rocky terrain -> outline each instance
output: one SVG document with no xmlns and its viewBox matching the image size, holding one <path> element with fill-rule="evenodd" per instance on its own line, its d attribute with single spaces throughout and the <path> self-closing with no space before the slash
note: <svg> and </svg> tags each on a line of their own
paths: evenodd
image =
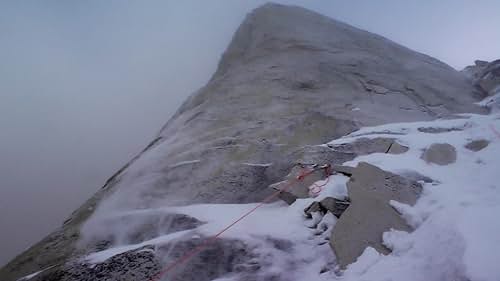
<svg viewBox="0 0 500 281">
<path fill-rule="evenodd" d="M 469 253 L 455 236 L 467 232 L 454 230 L 440 212 L 474 205 L 476 201 L 464 199 L 470 190 L 459 184 L 477 182 L 477 187 L 488 191 L 475 193 L 492 199 L 498 194 L 494 179 L 488 174 L 478 179 L 476 173 L 469 178 L 451 177 L 446 174 L 470 174 L 466 171 L 491 173 L 495 163 L 493 157 L 499 149 L 493 127 L 499 125 L 494 97 L 498 91 L 498 62 L 481 62 L 460 72 L 437 60 L 404 47 L 387 39 L 298 7 L 266 4 L 247 15 L 221 59 L 216 72 L 206 85 L 191 95 L 145 149 L 109 179 L 97 193 L 71 215 L 60 228 L 0 269 L 0 280 L 70 281 L 77 280 L 320 280 L 403 280 L 489 280 L 497 271 L 492 266 L 485 269 L 468 262 L 479 255 Z M 163 275 L 157 273 L 215 234 L 276 190 L 282 190 L 280 197 L 287 202 L 275 201 L 265 205 L 190 259 Z M 442 251 L 448 256 L 429 261 L 436 253 L 433 243 L 421 244 L 428 240 L 452 244 Z M 459 202 L 439 201 L 450 185 L 455 185 Z M 311 193 L 311 186 L 323 181 L 320 190 Z M 295 183 L 305 169 L 311 174 Z M 468 157 L 473 157 L 471 163 L 461 164 Z M 497 208 L 496 201 L 487 206 Z M 433 192 L 435 185 L 443 188 Z M 386 125 L 395 122 L 415 122 Z"/>
</svg>

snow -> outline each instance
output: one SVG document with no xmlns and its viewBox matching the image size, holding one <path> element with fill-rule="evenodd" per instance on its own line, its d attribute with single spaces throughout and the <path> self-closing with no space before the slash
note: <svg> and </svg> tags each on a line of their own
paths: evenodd
<svg viewBox="0 0 500 281">
<path fill-rule="evenodd" d="M 500 182 L 497 177 L 500 165 L 500 138 L 495 131 L 500 131 L 500 114 L 493 113 L 488 115 L 461 114 L 458 119 L 389 124 L 361 129 L 345 137 L 332 141 L 331 144 L 351 142 L 359 138 L 389 137 L 410 148 L 406 153 L 396 155 L 377 153 L 358 157 L 343 164 L 353 167 L 362 161 L 376 165 L 383 169 L 396 173 L 417 172 L 432 179 L 432 183 L 422 183 L 424 191 L 414 207 L 394 201 L 389 202 L 415 230 L 411 233 L 393 230 L 383 234 L 383 242 L 393 252 L 385 256 L 368 247 L 357 261 L 343 271 L 335 267 L 335 259 L 327 240 L 330 236 L 337 219 L 331 213 L 324 216 L 314 212 L 312 219 L 307 219 L 302 212 L 309 204 L 329 196 L 344 199 L 347 195 L 346 184 L 349 178 L 342 175 L 332 175 L 316 198 L 300 199 L 290 206 L 280 202 L 263 205 L 250 215 L 223 233 L 222 237 L 242 240 L 258 253 L 262 263 L 271 265 L 261 269 L 268 274 L 280 275 L 287 280 L 304 280 L 387 281 L 391 280 L 420 281 L 457 280 L 500 281 L 500 218 Z M 206 223 L 194 229 L 164 235 L 142 243 L 111 248 L 85 257 L 85 261 L 94 264 L 102 262 L 115 255 L 149 245 L 158 245 L 182 239 L 215 235 L 257 205 L 253 204 L 201 204 L 178 207 L 168 207 L 144 210 L 138 212 L 161 212 L 186 214 Z M 457 152 L 457 162 L 444 166 L 427 163 L 420 158 L 422 151 L 434 143 L 448 143 L 454 146 Z M 291 241 L 294 249 L 285 253 L 269 246 L 269 238 Z M 464 145 L 476 139 L 486 139 L 491 143 L 485 148 L 476 152 L 466 149 Z M 426 133 L 418 130 L 423 127 L 455 129 L 439 133 Z M 246 165 L 267 167 L 272 163 L 242 163 Z M 201 160 L 178 162 L 174 167 L 195 163 Z M 221 276 L 220 281 L 239 280 L 234 276 Z M 326 267 L 329 271 L 321 273 Z"/>
<path fill-rule="evenodd" d="M 51 266 L 49 267 L 48 267 L 39 271 L 33 273 L 25 276 L 18 279 L 16 280 L 21 281 L 25 281 L 33 278 L 43 272 L 55 266 Z"/>
<path fill-rule="evenodd" d="M 192 160 L 182 161 L 169 166 L 169 168 L 175 168 L 186 165 L 195 164 L 201 162 L 201 160 L 197 159 L 196 160 Z"/>
</svg>

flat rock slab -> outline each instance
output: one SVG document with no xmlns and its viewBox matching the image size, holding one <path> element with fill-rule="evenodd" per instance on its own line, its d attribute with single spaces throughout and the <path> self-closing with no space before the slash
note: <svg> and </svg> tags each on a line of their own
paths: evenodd
<svg viewBox="0 0 500 281">
<path fill-rule="evenodd" d="M 339 265 L 343 268 L 352 263 L 362 254 L 366 247 L 372 247 L 382 254 L 387 254 L 391 251 L 382 245 L 382 234 L 392 229 L 412 231 L 396 210 L 389 203 L 391 199 L 403 203 L 413 205 L 416 201 L 422 189 L 418 183 L 383 170 L 367 163 L 361 162 L 355 169 L 351 178 L 347 184 L 348 192 L 351 204 L 339 219 L 334 227 L 330 243 L 335 253 Z"/>
<path fill-rule="evenodd" d="M 457 155 L 455 147 L 447 143 L 434 143 L 424 150 L 423 154 L 421 155 L 421 159 L 425 160 L 428 163 L 433 163 L 439 165 L 447 165 L 455 162 Z"/>
</svg>

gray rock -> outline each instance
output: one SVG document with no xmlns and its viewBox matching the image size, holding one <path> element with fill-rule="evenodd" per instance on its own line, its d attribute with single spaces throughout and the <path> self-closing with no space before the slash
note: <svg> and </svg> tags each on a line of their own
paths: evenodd
<svg viewBox="0 0 500 281">
<path fill-rule="evenodd" d="M 343 174 L 343 175 L 350 176 L 352 175 L 355 169 L 354 167 L 339 165 L 332 165 L 332 171 Z"/>
<path fill-rule="evenodd" d="M 327 197 L 322 200 L 319 203 L 321 207 L 330 212 L 338 218 L 340 218 L 344 211 L 349 207 L 350 203 L 349 201 L 345 200 L 340 200 L 336 198 L 331 197 Z"/>
<path fill-rule="evenodd" d="M 194 229 L 204 223 L 195 218 L 182 214 L 154 212 L 153 213 L 145 212 L 138 212 L 112 216 L 94 221 L 94 223 L 85 225 L 88 228 L 92 228 L 92 231 L 83 229 L 83 231 L 91 232 L 95 235 L 85 237 L 80 241 L 81 245 L 90 248 L 94 247 L 97 250 L 102 250 L 112 246 L 117 246 L 131 244 L 135 244 L 152 239 L 159 236 L 164 235 L 183 230 Z M 121 231 L 113 233 L 106 231 L 102 234 L 100 232 L 101 229 L 121 229 Z M 104 245 L 105 247 L 100 246 L 98 245 Z M 123 227 L 125 224 L 127 227 Z"/>
<path fill-rule="evenodd" d="M 410 149 L 409 148 L 405 146 L 400 144 L 396 141 L 394 141 L 389 148 L 387 152 L 387 153 L 392 154 L 401 154 L 406 152 Z"/>
<path fill-rule="evenodd" d="M 428 163 L 432 163 L 440 165 L 447 165 L 455 162 L 457 155 L 455 147 L 449 144 L 445 143 L 435 143 L 425 149 L 420 158 L 424 160 Z"/>
<path fill-rule="evenodd" d="M 306 217 L 311 218 L 313 213 L 318 212 L 324 212 L 324 209 L 323 211 L 322 207 L 319 202 L 315 201 L 314 202 L 309 205 L 309 206 L 304 209 L 304 215 L 305 213 Z"/>
<path fill-rule="evenodd" d="M 476 66 L 482 67 L 487 66 L 488 62 L 488 61 L 479 60 L 475 60 L 474 62 Z"/>
<path fill-rule="evenodd" d="M 354 159 L 357 155 L 354 153 L 346 151 L 337 151 L 323 145 L 316 145 L 312 146 L 305 146 L 299 148 L 291 154 L 291 158 L 295 161 L 291 163 L 319 164 L 324 164 L 328 163 L 333 164 L 340 164 Z"/>
<path fill-rule="evenodd" d="M 390 251 L 382 244 L 382 234 L 391 229 L 410 231 L 412 230 L 401 217 L 395 209 L 390 206 L 390 200 L 413 205 L 416 201 L 421 191 L 421 186 L 417 183 L 406 179 L 402 177 L 382 170 L 375 166 L 362 162 L 360 162 L 350 180 L 347 184 L 349 197 L 351 201 L 350 205 L 335 224 L 330 242 L 339 264 L 343 268 L 355 261 L 362 253 L 366 247 L 372 247 L 381 253 L 386 254 Z"/>
<path fill-rule="evenodd" d="M 465 145 L 465 148 L 469 149 L 469 150 L 477 152 L 485 148 L 489 145 L 489 141 L 484 139 L 478 139 L 480 140 L 475 140 L 470 142 Z"/>
<path fill-rule="evenodd" d="M 427 176 L 421 174 L 415 171 L 404 171 L 399 173 L 402 177 L 406 178 L 409 180 L 417 182 L 422 181 L 426 183 L 433 183 L 437 182 L 433 179 Z"/>
<path fill-rule="evenodd" d="M 122 281 L 143 280 L 151 280 L 160 271 L 161 263 L 155 256 L 153 248 L 148 246 L 140 249 L 126 252 L 115 256 L 101 263 L 94 265 L 75 261 L 48 269 L 28 280 L 33 281 L 97 281 L 118 280 Z"/>
<path fill-rule="evenodd" d="M 289 205 L 293 204 L 298 198 L 298 197 L 291 193 L 289 192 L 283 191 L 279 193 L 278 198 L 285 202 Z"/>
<path fill-rule="evenodd" d="M 244 242 L 230 239 L 218 239 L 185 263 L 181 268 L 164 275 L 162 280 L 177 281 L 183 281 L 187 280 L 194 281 L 211 281 L 229 274 L 235 273 L 253 275 L 264 265 L 255 262 L 258 255 L 251 250 Z M 158 255 L 163 257 L 163 265 L 170 264 L 204 242 L 205 238 L 188 240 L 165 245 L 158 248 Z"/>
<path fill-rule="evenodd" d="M 350 204 L 349 200 L 342 200 L 335 198 L 331 197 L 327 197 L 319 202 L 316 201 L 312 203 L 306 208 L 304 210 L 306 217 L 310 218 L 312 217 L 312 213 L 316 212 L 320 212 L 324 215 L 328 212 L 330 212 L 338 218 L 342 215 L 343 212 L 347 209 Z"/>
<path fill-rule="evenodd" d="M 297 164 L 292 168 L 291 172 L 287 175 L 286 180 L 270 185 L 270 187 L 276 190 L 280 190 L 284 193 L 288 193 L 296 198 L 306 198 L 310 197 L 310 193 L 309 188 L 312 184 L 318 181 L 323 180 L 329 175 L 329 171 L 322 168 L 315 168 L 311 165 Z M 288 200 L 285 200 L 288 204 Z M 288 197 L 290 195 L 285 195 Z"/>
<path fill-rule="evenodd" d="M 356 139 L 354 142 L 332 145 L 327 145 L 335 151 L 338 151 L 346 153 L 350 153 L 358 156 L 361 155 L 365 155 L 375 153 L 383 153 L 400 154 L 408 151 L 408 148 L 398 143 L 395 139 L 391 138 L 375 137 L 377 138 L 363 138 L 365 137 Z"/>
</svg>

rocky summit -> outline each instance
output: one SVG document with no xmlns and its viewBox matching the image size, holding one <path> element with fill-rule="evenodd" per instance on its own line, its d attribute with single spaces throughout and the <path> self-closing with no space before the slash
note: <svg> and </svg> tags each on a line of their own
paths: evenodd
<svg viewBox="0 0 500 281">
<path fill-rule="evenodd" d="M 240 212 L 239 206 L 250 206 L 276 191 L 269 186 L 283 181 L 297 163 L 338 165 L 362 155 L 375 154 L 406 155 L 409 148 L 395 141 L 403 132 L 393 132 L 373 138 L 374 131 L 344 146 L 323 144 L 354 132 L 362 127 L 397 122 L 428 121 L 453 118 L 458 113 L 486 114 L 490 110 L 474 103 L 490 94 L 491 83 L 471 82 L 471 78 L 432 57 L 411 50 L 383 37 L 298 7 L 267 4 L 249 13 L 234 35 L 214 74 L 206 85 L 191 95 L 144 150 L 110 178 L 98 192 L 68 218 L 61 227 L 17 257 L 0 270 L 0 280 L 72 281 L 81 280 L 152 280 L 163 266 L 172 262 L 201 243 L 210 234 L 214 216 L 236 218 Z M 180 267 L 165 280 L 221 280 L 227 276 L 239 280 L 299 280 L 287 275 L 299 265 L 301 260 L 293 255 L 306 239 L 298 229 L 294 237 L 282 237 L 274 231 L 270 234 L 257 227 L 229 237 L 223 237 Z M 401 192 L 412 193 L 411 204 L 415 203 L 417 192 L 406 190 L 417 183 L 364 164 L 355 170 L 343 199 L 356 194 L 343 216 L 322 214 L 332 222 L 339 216 L 338 233 L 331 241 L 342 243 L 351 231 L 359 231 L 359 225 L 351 229 L 349 218 L 358 219 L 357 214 L 371 214 L 378 218 L 370 222 L 362 221 L 369 227 L 379 221 L 381 228 L 361 235 L 352 235 L 344 245 L 333 245 L 334 250 L 347 256 L 340 264 L 344 267 L 355 260 L 369 243 L 385 254 L 391 252 L 381 245 L 383 231 L 390 230 L 392 220 L 398 229 L 411 230 L 388 204 Z M 383 200 L 369 201 L 380 197 L 374 189 L 364 192 L 371 180 L 364 170 L 377 176 L 377 189 L 383 190 L 387 177 L 391 177 L 388 194 Z M 326 241 L 326 248 L 314 252 L 317 256 L 324 251 L 325 263 L 317 272 L 337 272 L 333 269 L 338 263 Z M 280 205 L 280 211 L 268 210 L 278 227 L 284 222 L 278 217 L 304 203 L 294 197 L 290 205 Z M 319 238 L 331 226 L 318 220 L 309 226 Z M 497 68 L 487 68 L 473 79 L 491 79 L 482 72 L 497 73 Z M 364 201 L 380 208 L 372 212 L 362 206 Z M 285 252 L 287 264 L 280 265 L 281 259 L 271 257 Z M 233 209 L 216 212 L 221 205 Z M 345 175 L 332 171 L 339 180 Z M 283 272 L 272 271 L 278 266 Z M 384 214 L 391 215 L 387 222 Z"/>
</svg>

